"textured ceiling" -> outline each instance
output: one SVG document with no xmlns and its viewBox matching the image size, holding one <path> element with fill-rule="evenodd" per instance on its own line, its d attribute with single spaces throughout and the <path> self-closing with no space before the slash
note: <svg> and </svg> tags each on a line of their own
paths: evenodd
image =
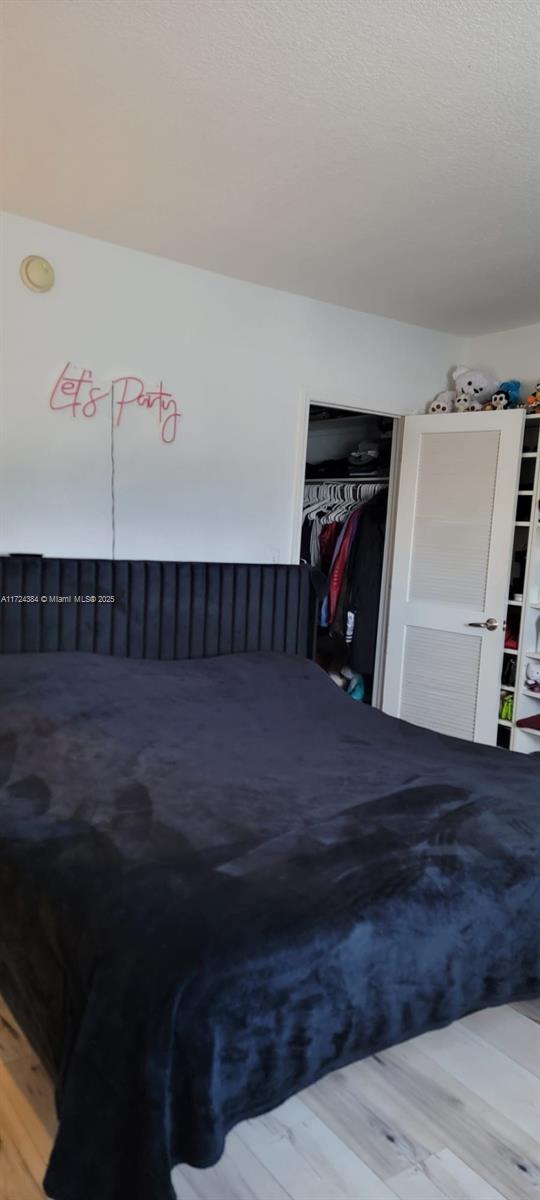
<svg viewBox="0 0 540 1200">
<path fill-rule="evenodd" d="M 538 20 L 536 0 L 3 0 L 4 208 L 60 226 L 246 279 L 411 322 L 466 334 L 532 322 L 539 316 L 539 183 Z"/>
</svg>

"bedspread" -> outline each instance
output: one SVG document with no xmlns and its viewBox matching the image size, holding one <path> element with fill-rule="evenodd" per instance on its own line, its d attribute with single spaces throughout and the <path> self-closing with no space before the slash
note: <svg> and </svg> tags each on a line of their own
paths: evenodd
<svg viewBox="0 0 540 1200">
<path fill-rule="evenodd" d="M 344 696 L 313 663 L 269 653 L 173 663 L 69 654 L 24 654 L 0 658 L 0 989 L 55 1080 L 60 1123 L 45 1186 L 56 1200 L 170 1200 L 172 1167 L 180 1160 L 204 1168 L 219 1159 L 227 1131 L 238 1121 L 268 1109 L 336 1067 L 458 1018 L 471 1010 L 540 994 L 538 953 L 540 808 L 540 760 L 447 738 L 390 718 Z"/>
</svg>

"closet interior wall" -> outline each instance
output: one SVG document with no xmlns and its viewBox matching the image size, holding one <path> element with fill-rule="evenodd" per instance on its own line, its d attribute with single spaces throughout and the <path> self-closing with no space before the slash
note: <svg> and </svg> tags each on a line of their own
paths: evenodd
<svg viewBox="0 0 540 1200">
<path fill-rule="evenodd" d="M 394 458 L 396 423 L 393 418 L 378 416 L 371 413 L 311 405 L 309 416 L 303 508 L 301 559 L 313 568 L 319 596 L 316 659 L 335 682 L 355 700 L 378 703 L 377 675 L 380 658 L 380 642 L 384 629 L 389 491 Z"/>
</svg>

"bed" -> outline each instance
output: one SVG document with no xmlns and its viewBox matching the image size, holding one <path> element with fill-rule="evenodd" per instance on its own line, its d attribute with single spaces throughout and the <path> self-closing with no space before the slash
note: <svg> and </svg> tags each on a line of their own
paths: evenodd
<svg viewBox="0 0 540 1200">
<path fill-rule="evenodd" d="M 55 1081 L 60 1122 L 45 1189 L 56 1200 L 172 1200 L 171 1170 L 179 1161 L 203 1168 L 218 1160 L 229 1128 L 274 1106 L 327 1072 L 480 1008 L 540 995 L 538 943 L 539 916 L 540 782 L 538 761 L 430 733 L 350 701 L 303 655 L 262 650 L 180 661 L 75 652 L 5 653 L 0 661 L 0 989 Z"/>
</svg>

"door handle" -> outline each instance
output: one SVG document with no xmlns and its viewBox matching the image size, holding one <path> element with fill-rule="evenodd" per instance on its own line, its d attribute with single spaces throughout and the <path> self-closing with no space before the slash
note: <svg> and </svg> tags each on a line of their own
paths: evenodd
<svg viewBox="0 0 540 1200">
<path fill-rule="evenodd" d="M 466 623 L 471 627 L 482 628 L 486 629 L 489 631 L 493 631 L 497 630 L 499 626 L 499 622 L 494 618 L 489 617 L 485 621 L 471 622 Z"/>
</svg>

